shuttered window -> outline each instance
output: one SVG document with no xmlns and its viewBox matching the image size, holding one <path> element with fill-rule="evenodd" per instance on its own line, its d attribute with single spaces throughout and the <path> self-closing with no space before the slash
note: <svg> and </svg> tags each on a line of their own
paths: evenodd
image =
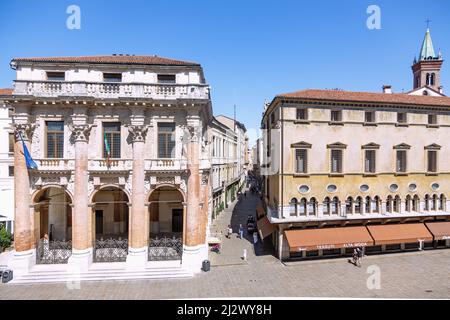
<svg viewBox="0 0 450 320">
<path fill-rule="evenodd" d="M 47 158 L 63 158 L 64 148 L 64 121 L 46 121 L 47 141 Z"/>
<path fill-rule="evenodd" d="M 331 173 L 342 173 L 342 165 L 343 151 L 341 150 L 331 150 Z"/>
<path fill-rule="evenodd" d="M 427 151 L 428 158 L 427 169 L 428 172 L 437 172 L 437 151 L 433 150 L 428 150 L 430 151 Z"/>
<path fill-rule="evenodd" d="M 296 119 L 299 120 L 307 120 L 307 109 L 302 108 L 298 108 L 297 110 Z"/>
<path fill-rule="evenodd" d="M 295 152 L 295 172 L 298 173 L 307 173 L 307 150 L 305 149 L 296 149 Z"/>
<path fill-rule="evenodd" d="M 406 172 L 407 156 L 406 150 L 397 150 L 396 159 L 396 172 Z"/>
<path fill-rule="evenodd" d="M 171 123 L 158 123 L 158 158 L 175 158 L 175 124 Z"/>
<path fill-rule="evenodd" d="M 376 171 L 376 151 L 374 150 L 366 150 L 365 153 L 365 172 L 368 173 L 375 173 Z"/>
</svg>

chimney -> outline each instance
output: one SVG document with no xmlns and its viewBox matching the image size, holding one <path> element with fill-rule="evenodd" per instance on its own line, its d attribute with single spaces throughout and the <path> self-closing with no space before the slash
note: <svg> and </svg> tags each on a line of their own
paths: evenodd
<svg viewBox="0 0 450 320">
<path fill-rule="evenodd" d="M 444 94 L 443 86 L 440 86 L 439 88 L 439 92 L 440 94 Z"/>
<path fill-rule="evenodd" d="M 383 93 L 390 94 L 392 94 L 392 86 L 390 85 L 383 85 Z"/>
</svg>

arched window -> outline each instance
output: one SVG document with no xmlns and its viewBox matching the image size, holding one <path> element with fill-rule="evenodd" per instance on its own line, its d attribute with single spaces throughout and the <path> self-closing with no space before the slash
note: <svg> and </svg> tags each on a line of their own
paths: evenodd
<svg viewBox="0 0 450 320">
<path fill-rule="evenodd" d="M 419 208 L 420 200 L 418 196 L 419 195 L 415 195 L 413 198 L 412 205 L 412 211 L 417 212 L 419 211 Z"/>
<path fill-rule="evenodd" d="M 411 212 L 411 200 L 412 200 L 410 195 L 407 195 L 405 201 L 405 211 L 407 212 Z"/>
<path fill-rule="evenodd" d="M 432 73 L 430 77 L 430 85 L 433 86 L 435 85 L 435 73 Z"/>
<path fill-rule="evenodd" d="M 399 213 L 400 213 L 401 205 L 401 200 L 400 196 L 396 195 L 394 199 L 394 203 L 393 208 L 394 206 L 394 212 Z"/>
<path fill-rule="evenodd" d="M 388 213 L 392 213 L 392 196 L 389 195 L 386 200 L 386 210 Z"/>
<path fill-rule="evenodd" d="M 424 209 L 425 211 L 429 211 L 430 209 L 430 197 L 427 193 L 424 198 Z"/>
<path fill-rule="evenodd" d="M 362 212 L 363 201 L 362 197 L 358 196 L 356 199 L 355 206 L 355 213 L 357 214 L 361 214 Z"/>
<path fill-rule="evenodd" d="M 437 209 L 438 201 L 438 197 L 435 193 L 435 195 L 433 195 L 431 203 L 431 210 L 436 211 Z"/>
<path fill-rule="evenodd" d="M 441 211 L 445 211 L 446 201 L 445 195 L 443 194 L 441 194 L 439 200 L 439 210 Z"/>
<path fill-rule="evenodd" d="M 372 200 L 372 205 L 371 203 L 372 209 L 372 213 L 380 213 L 380 198 L 377 196 L 375 196 Z"/>
<path fill-rule="evenodd" d="M 298 204 L 298 200 L 296 198 L 292 198 L 290 202 L 290 216 L 297 216 Z"/>
<path fill-rule="evenodd" d="M 312 216 L 316 215 L 316 213 L 317 203 L 316 198 L 311 198 L 308 204 L 308 215 Z"/>
<path fill-rule="evenodd" d="M 426 85 L 430 85 L 430 83 L 431 79 L 429 78 L 431 78 L 429 73 L 427 73 L 426 76 Z"/>
<path fill-rule="evenodd" d="M 365 200 L 365 212 L 368 213 L 372 212 L 371 208 L 372 198 L 371 200 L 370 196 L 367 196 Z"/>
<path fill-rule="evenodd" d="M 338 215 L 339 213 L 339 208 L 340 204 L 339 202 L 339 198 L 335 197 L 334 197 L 332 201 L 331 208 L 331 214 Z"/>
<path fill-rule="evenodd" d="M 299 214 L 302 216 L 306 216 L 307 205 L 307 201 L 306 198 L 302 198 L 300 202 L 299 209 Z"/>
<path fill-rule="evenodd" d="M 352 214 L 353 212 L 353 199 L 352 197 L 348 197 L 346 201 L 346 214 Z"/>
<path fill-rule="evenodd" d="M 331 202 L 329 197 L 326 197 L 323 202 L 323 214 L 326 215 L 330 215 L 331 213 Z"/>
</svg>

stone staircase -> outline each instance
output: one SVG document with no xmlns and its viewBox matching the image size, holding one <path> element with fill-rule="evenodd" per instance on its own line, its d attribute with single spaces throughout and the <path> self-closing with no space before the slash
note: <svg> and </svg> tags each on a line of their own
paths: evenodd
<svg viewBox="0 0 450 320">
<path fill-rule="evenodd" d="M 79 273 L 75 273 L 71 272 L 67 265 L 37 265 L 32 268 L 29 273 L 14 277 L 10 284 L 54 283 L 60 283 L 64 282 L 75 286 L 78 281 L 97 281 L 130 280 L 138 280 L 179 279 L 185 279 L 193 277 L 193 272 L 184 268 L 178 263 L 170 262 L 161 262 L 149 264 L 144 268 L 133 269 L 126 267 L 125 263 L 98 263 L 92 264 L 88 271 Z"/>
</svg>

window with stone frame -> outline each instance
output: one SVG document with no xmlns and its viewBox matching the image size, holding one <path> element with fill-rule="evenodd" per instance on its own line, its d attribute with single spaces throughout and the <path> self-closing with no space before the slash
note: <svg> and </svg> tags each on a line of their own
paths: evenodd
<svg viewBox="0 0 450 320">
<path fill-rule="evenodd" d="M 366 174 L 367 173 L 375 173 L 376 171 L 376 150 L 365 150 L 364 170 Z"/>
<path fill-rule="evenodd" d="M 158 83 L 163 84 L 175 84 L 176 82 L 176 75 L 174 74 L 158 74 L 157 77 Z"/>
<path fill-rule="evenodd" d="M 398 112 L 397 115 L 397 122 L 400 124 L 406 124 L 407 122 L 407 113 L 402 112 Z"/>
<path fill-rule="evenodd" d="M 407 150 L 397 150 L 396 153 L 396 172 L 401 173 L 405 173 L 407 170 Z"/>
<path fill-rule="evenodd" d="M 435 114 L 429 114 L 428 117 L 428 124 L 431 125 L 437 125 L 437 115 Z"/>
<path fill-rule="evenodd" d="M 175 158 L 175 123 L 158 123 L 158 158 Z"/>
<path fill-rule="evenodd" d="M 332 149 L 331 151 L 330 164 L 330 169 L 331 173 L 342 173 L 343 171 L 343 150 L 341 149 Z"/>
<path fill-rule="evenodd" d="M 120 73 L 103 73 L 103 81 L 105 82 L 114 83 L 118 83 L 122 82 L 122 74 Z"/>
<path fill-rule="evenodd" d="M 308 150 L 306 149 L 295 149 L 295 173 L 304 174 L 308 173 Z"/>
<path fill-rule="evenodd" d="M 15 142 L 14 133 L 10 133 L 8 134 L 9 142 L 8 140 L 9 144 L 9 153 L 14 153 L 14 148 Z"/>
<path fill-rule="evenodd" d="M 436 173 L 437 171 L 437 150 L 428 150 L 427 153 L 427 171 L 432 173 Z"/>
<path fill-rule="evenodd" d="M 365 120 L 364 118 L 365 123 L 374 123 L 375 121 L 375 112 L 373 111 L 365 111 Z"/>
<path fill-rule="evenodd" d="M 64 158 L 64 121 L 46 121 L 46 158 Z"/>
<path fill-rule="evenodd" d="M 331 110 L 331 119 L 329 119 L 333 122 L 341 122 L 342 120 L 342 110 Z"/>
<path fill-rule="evenodd" d="M 308 120 L 308 110 L 305 108 L 297 108 L 296 111 L 296 120 Z"/>
<path fill-rule="evenodd" d="M 103 129 L 104 133 L 103 138 L 103 157 L 108 159 L 107 148 L 106 150 L 105 138 L 108 143 L 110 151 L 110 158 L 114 158 L 117 159 L 121 158 L 121 122 L 103 122 Z"/>
</svg>

